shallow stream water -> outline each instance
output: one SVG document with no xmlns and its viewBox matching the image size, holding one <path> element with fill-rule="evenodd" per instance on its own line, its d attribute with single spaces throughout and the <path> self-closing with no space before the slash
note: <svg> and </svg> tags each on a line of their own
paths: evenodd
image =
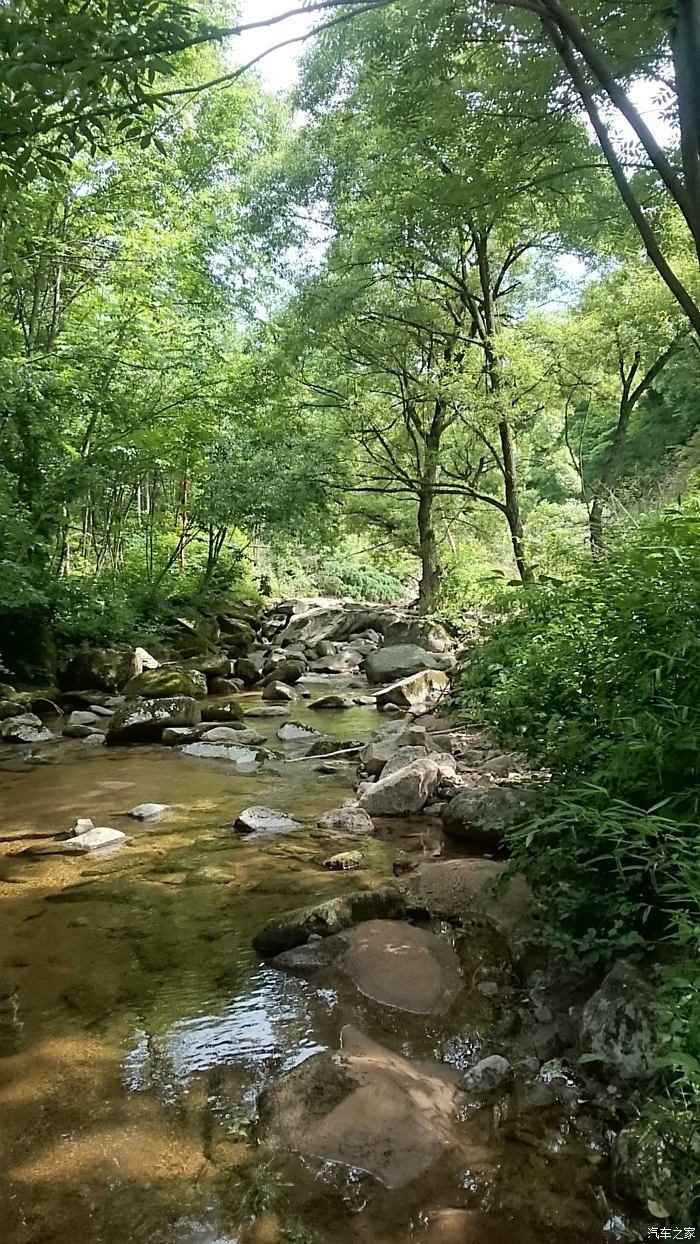
<svg viewBox="0 0 700 1244">
<path fill-rule="evenodd" d="M 406 1059 L 431 1059 L 456 1069 L 469 1065 L 480 1048 L 490 1015 L 473 985 L 479 968 L 497 948 L 457 938 L 466 984 L 458 1006 L 441 1017 L 412 1016 L 372 1002 L 350 986 L 315 986 L 261 963 L 251 948 L 252 933 L 276 913 L 388 878 L 398 847 L 431 858 L 445 849 L 437 826 L 418 821 L 396 824 L 362 844 L 367 866 L 359 873 L 331 874 L 318 865 L 327 855 L 358 843 L 313 828 L 320 814 L 352 797 L 351 770 L 322 776 L 316 762 L 274 763 L 253 774 L 157 746 L 103 749 L 63 742 L 43 747 L 28 761 L 23 747 L 0 755 L 0 831 L 67 831 L 79 815 L 128 832 L 128 844 L 84 857 L 31 857 L 26 840 L 0 844 L 0 1242 L 7 1244 L 310 1244 L 314 1241 L 445 1244 L 580 1244 L 612 1238 L 596 1198 L 598 1154 L 575 1139 L 561 1119 L 504 1130 L 488 1109 L 464 1121 L 464 1144 L 410 1186 L 392 1192 L 353 1167 L 269 1149 L 255 1137 L 256 1097 L 268 1078 L 338 1044 L 348 1023 Z M 273 839 L 241 840 L 231 828 L 235 815 L 251 803 L 265 804 L 296 815 L 309 829 Z M 317 714 L 298 703 L 290 715 L 340 739 L 366 736 L 382 718 L 369 708 Z M 140 802 L 166 802 L 172 809 L 161 821 L 141 826 L 123 814 Z M 278 720 L 251 720 L 282 751 L 275 737 Z"/>
</svg>

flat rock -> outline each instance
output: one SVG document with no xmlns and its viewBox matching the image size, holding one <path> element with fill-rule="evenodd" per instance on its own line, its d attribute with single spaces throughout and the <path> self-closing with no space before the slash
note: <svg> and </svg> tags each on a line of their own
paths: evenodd
<svg viewBox="0 0 700 1244">
<path fill-rule="evenodd" d="M 199 741 L 184 746 L 182 750 L 184 754 L 203 759 L 225 760 L 236 765 L 254 765 L 258 759 L 257 749 L 207 741 Z"/>
<path fill-rule="evenodd" d="M 276 730 L 277 737 L 280 741 L 287 742 L 306 741 L 311 742 L 322 737 L 320 732 L 308 725 L 294 721 L 286 722 Z"/>
<path fill-rule="evenodd" d="M 177 746 L 196 741 L 200 735 L 200 730 L 198 726 L 188 727 L 169 727 L 163 730 L 161 741 L 164 745 L 171 746 Z"/>
<path fill-rule="evenodd" d="M 364 995 L 384 1005 L 416 1014 L 442 1014 L 451 1006 L 461 989 L 463 981 L 456 953 L 449 943 L 432 933 L 404 922 L 381 920 L 371 920 L 360 924 L 346 934 L 347 948 L 337 962 L 337 967 L 350 977 Z"/>
<path fill-rule="evenodd" d="M 239 731 L 229 726 L 213 726 L 203 731 L 202 730 L 200 737 L 208 743 L 222 743 L 233 744 L 239 746 L 246 741 L 241 737 L 241 735 L 255 732 Z"/>
<path fill-rule="evenodd" d="M 157 820 L 170 810 L 170 806 L 157 803 L 142 803 L 129 810 L 127 814 L 134 819 L 142 821 Z"/>
<path fill-rule="evenodd" d="M 234 823 L 234 827 L 241 833 L 247 834 L 251 833 L 269 835 L 284 833 L 303 828 L 302 824 L 285 813 L 265 806 L 255 805 L 245 809 L 239 814 Z"/>
<path fill-rule="evenodd" d="M 269 1083 L 259 1100 L 262 1127 L 268 1144 L 285 1152 L 292 1151 L 367 1172 L 391 1189 L 410 1186 L 443 1156 L 456 1139 L 456 1118 L 459 1096 L 449 1071 L 441 1064 L 417 1065 L 368 1039 L 358 1030 L 347 1025 L 341 1034 L 342 1050 L 318 1054 Z"/>
<path fill-rule="evenodd" d="M 84 726 L 95 725 L 98 720 L 98 714 L 92 711 L 82 710 L 75 710 L 70 713 L 66 726 L 73 726 L 80 725 Z"/>
<path fill-rule="evenodd" d="M 350 697 L 337 693 L 330 693 L 311 702 L 308 707 L 314 710 L 343 710 L 353 708 L 353 701 Z"/>
<path fill-rule="evenodd" d="M 374 824 L 368 813 L 357 804 L 332 809 L 323 814 L 318 821 L 318 828 L 348 834 L 374 834 Z"/>
<path fill-rule="evenodd" d="M 467 923 L 470 918 L 484 918 L 495 925 L 505 934 L 528 933 L 532 925 L 534 906 L 532 896 L 523 877 L 517 874 L 501 894 L 496 885 L 507 867 L 504 863 L 480 858 L 445 859 L 439 863 L 425 862 L 407 881 L 407 889 L 419 906 L 425 907 L 435 918 L 457 919 Z"/>
</svg>

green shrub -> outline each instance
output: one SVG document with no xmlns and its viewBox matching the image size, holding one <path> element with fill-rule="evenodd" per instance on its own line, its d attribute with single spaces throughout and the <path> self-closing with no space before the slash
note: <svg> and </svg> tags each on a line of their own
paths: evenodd
<svg viewBox="0 0 700 1244">
<path fill-rule="evenodd" d="M 510 832 L 511 868 L 525 874 L 538 901 L 544 938 L 560 955 L 607 966 L 614 958 L 656 948 L 659 970 L 660 1059 L 652 1095 L 638 1107 L 651 1144 L 688 1157 L 674 1172 L 674 1202 L 693 1223 L 700 1201 L 700 824 L 700 508 L 695 500 L 676 510 L 647 518 L 637 528 L 621 534 L 600 559 L 576 558 L 569 579 L 506 593 L 499 603 L 499 618 L 468 656 L 452 697 L 462 716 L 482 721 L 505 742 L 516 745 L 553 771 L 549 811 Z"/>
</svg>

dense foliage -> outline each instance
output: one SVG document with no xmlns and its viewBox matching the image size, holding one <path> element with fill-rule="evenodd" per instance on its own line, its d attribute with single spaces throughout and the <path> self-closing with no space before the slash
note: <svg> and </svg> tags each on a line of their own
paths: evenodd
<svg viewBox="0 0 700 1244">
<path fill-rule="evenodd" d="M 553 770 L 554 812 L 512 837 L 513 858 L 546 901 L 547 933 L 559 950 L 603 962 L 662 938 L 668 950 L 666 1037 L 676 1124 L 698 1127 L 691 1099 L 700 1087 L 698 937 L 700 515 L 696 506 L 700 410 L 700 185 L 698 5 L 506 0 L 314 0 L 305 6 L 317 24 L 289 99 L 271 93 L 238 63 L 239 12 L 218 2 L 11 0 L 0 13 L 0 659 L 15 677 L 51 683 L 61 647 L 157 639 L 180 611 L 225 593 L 292 592 L 413 600 L 469 643 L 479 615 L 499 618 L 470 658 L 455 695 L 461 708 Z M 269 40 L 285 39 L 282 13 Z"/>
<path fill-rule="evenodd" d="M 608 962 L 621 954 L 642 954 L 660 941 L 669 965 L 664 971 L 661 1086 L 672 1081 L 677 1126 L 697 1131 L 700 1082 L 700 866 L 698 862 L 700 822 L 700 510 L 695 500 L 625 530 L 601 560 L 579 559 L 570 581 L 541 584 L 502 603 L 505 612 L 467 660 L 454 696 L 463 714 L 483 721 L 503 739 L 552 769 L 553 785 L 548 813 L 510 833 L 513 867 L 524 871 L 540 901 L 546 937 L 558 951 L 585 960 Z M 686 1197 L 700 1198 L 700 1182 L 688 1172 Z M 673 1120 L 662 1101 L 665 1128 Z"/>
</svg>

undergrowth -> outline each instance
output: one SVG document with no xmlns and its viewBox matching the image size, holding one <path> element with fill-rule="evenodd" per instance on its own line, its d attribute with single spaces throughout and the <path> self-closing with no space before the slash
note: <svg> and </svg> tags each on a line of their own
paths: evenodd
<svg viewBox="0 0 700 1244">
<path fill-rule="evenodd" d="M 659 966 L 659 1059 L 652 1100 L 642 1104 L 643 1118 L 659 1137 L 673 1137 L 686 1154 L 700 1149 L 700 508 L 695 502 L 647 519 L 611 544 L 604 557 L 579 559 L 567 581 L 543 583 L 505 593 L 497 603 L 497 618 L 467 657 L 453 692 L 453 704 L 463 718 L 483 723 L 506 745 L 517 747 L 552 771 L 551 797 L 547 812 L 510 832 L 512 867 L 525 874 L 540 904 L 544 937 L 559 954 L 605 967 L 616 958 L 652 953 Z M 691 1218 L 700 1208 L 700 1162 L 690 1160 L 679 1174 L 684 1207 Z"/>
</svg>

